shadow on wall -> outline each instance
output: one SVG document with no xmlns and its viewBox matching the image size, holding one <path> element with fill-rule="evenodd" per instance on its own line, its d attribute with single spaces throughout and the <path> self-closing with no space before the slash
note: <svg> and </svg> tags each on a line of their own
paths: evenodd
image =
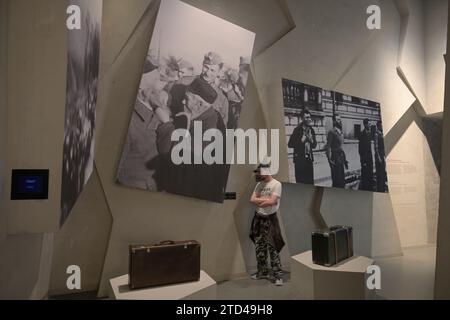
<svg viewBox="0 0 450 320">
<path fill-rule="evenodd" d="M 443 121 L 443 114 L 439 113 L 427 115 L 423 107 L 417 99 L 396 123 L 387 134 L 385 138 L 386 154 L 389 154 L 405 133 L 412 123 L 416 123 L 424 135 L 428 143 L 436 169 L 440 172 L 441 164 L 441 141 Z"/>
<path fill-rule="evenodd" d="M 425 195 L 426 207 L 427 235 L 427 243 L 431 244 L 436 243 L 438 207 L 439 197 L 436 192 L 439 189 L 442 151 L 443 113 L 438 113 L 427 115 L 425 110 L 417 99 L 397 122 L 387 134 L 385 139 L 387 150 L 387 154 L 391 153 L 400 140 L 412 124 L 416 124 L 423 134 L 426 140 L 426 145 L 424 145 L 425 168 L 425 187 L 426 191 Z"/>
<path fill-rule="evenodd" d="M 6 96 L 7 90 L 7 72 L 6 74 L 7 65 L 7 13 L 6 0 L 0 0 L 0 154 L 3 154 L 2 150 L 5 150 L 6 146 L 6 113 L 7 105 L 6 107 L 7 100 Z M 0 244 L 6 236 L 6 216 L 4 208 L 4 202 L 0 200 Z M 0 197 L 3 197 L 4 184 L 6 172 L 4 172 L 5 168 L 5 158 L 3 155 L 0 159 Z"/>
<path fill-rule="evenodd" d="M 380 241 L 383 239 L 372 239 L 373 230 L 374 198 L 375 193 L 364 191 L 358 191 L 344 190 L 333 188 L 325 189 L 322 204 L 321 211 L 325 220 L 329 226 L 336 225 L 345 225 L 353 227 L 353 239 L 355 255 L 360 255 L 372 257 L 372 241 Z"/>
<path fill-rule="evenodd" d="M 314 186 L 299 184 L 283 184 L 283 197 L 280 208 L 281 214 L 285 228 L 286 236 L 289 249 L 292 256 L 311 250 L 311 233 L 316 230 L 322 227 L 318 222 L 313 210 L 313 205 L 312 201 L 315 197 L 316 189 Z"/>
<path fill-rule="evenodd" d="M 369 192 L 342 190 L 330 188 L 324 189 L 321 210 L 324 221 L 319 220 L 320 218 L 314 210 L 319 211 L 320 198 L 318 198 L 317 190 L 312 186 L 300 184 L 283 184 L 283 199 L 280 209 L 285 228 L 288 246 L 292 256 L 311 250 L 311 233 L 316 230 L 324 227 L 324 222 L 329 226 L 336 225 L 346 225 L 354 227 L 354 246 L 355 254 L 370 256 L 372 255 L 372 225 L 373 203 L 373 194 Z"/>
<path fill-rule="evenodd" d="M 253 207 L 248 200 L 251 196 L 254 190 L 255 183 L 250 179 L 247 188 L 239 198 L 239 202 L 238 206 L 235 211 L 235 221 L 236 227 L 241 245 L 243 255 L 247 272 L 249 272 L 255 268 L 256 264 L 256 257 L 254 251 L 254 246 L 249 236 L 250 232 L 251 224 L 253 217 Z"/>
</svg>

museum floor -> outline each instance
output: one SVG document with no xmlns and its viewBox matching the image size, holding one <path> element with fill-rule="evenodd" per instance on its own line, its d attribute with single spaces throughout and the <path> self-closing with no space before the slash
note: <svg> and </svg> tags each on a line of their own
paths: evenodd
<svg viewBox="0 0 450 320">
<path fill-rule="evenodd" d="M 436 247 L 432 246 L 412 248 L 403 249 L 404 256 L 377 259 L 376 264 L 380 266 L 382 271 L 382 289 L 378 291 L 374 298 L 382 300 L 429 300 L 433 299 L 434 278 L 435 270 Z M 291 300 L 290 291 L 289 274 L 285 274 L 286 284 L 280 288 L 264 280 L 254 281 L 249 277 L 218 284 L 217 298 L 221 300 Z M 60 297 L 54 297 L 51 299 L 95 299 L 95 293 L 82 294 Z"/>
<path fill-rule="evenodd" d="M 434 278 L 435 270 L 436 247 L 432 246 L 427 247 L 411 248 L 403 249 L 403 256 L 377 259 L 376 264 L 380 266 L 382 271 L 382 289 L 375 295 L 374 299 L 403 300 L 429 300 L 433 299 Z M 280 299 L 287 300 L 291 299 L 290 294 L 289 279 L 283 287 L 277 287 L 263 280 L 257 282 L 248 278 L 227 282 L 219 285 L 218 290 L 218 299 L 249 299 L 249 297 L 259 300 L 273 300 Z"/>
<path fill-rule="evenodd" d="M 394 300 L 392 299 L 415 300 L 429 300 L 433 299 L 434 284 L 435 276 L 436 246 L 425 247 L 403 249 L 403 257 L 398 257 L 381 259 L 377 259 L 376 262 L 381 268 L 382 272 L 382 288 L 378 294 L 385 299 Z"/>
</svg>

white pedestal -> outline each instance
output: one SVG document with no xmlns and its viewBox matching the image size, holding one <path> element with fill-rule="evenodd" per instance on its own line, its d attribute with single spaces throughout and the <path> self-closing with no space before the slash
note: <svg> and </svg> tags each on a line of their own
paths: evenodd
<svg viewBox="0 0 450 320">
<path fill-rule="evenodd" d="M 374 260 L 366 257 L 356 256 L 333 267 L 326 267 L 313 264 L 312 257 L 312 250 L 293 257 L 291 263 L 291 292 L 294 298 L 298 299 L 315 300 L 364 300 L 368 298 L 368 290 L 366 286 L 366 276 L 367 268 L 373 264 Z"/>
<path fill-rule="evenodd" d="M 109 298 L 116 300 L 215 300 L 217 296 L 217 283 L 205 272 L 201 270 L 200 281 L 173 285 L 172 285 L 136 290 L 130 290 L 128 285 L 129 281 L 129 274 L 119 277 L 110 280 L 109 293 Z"/>
</svg>

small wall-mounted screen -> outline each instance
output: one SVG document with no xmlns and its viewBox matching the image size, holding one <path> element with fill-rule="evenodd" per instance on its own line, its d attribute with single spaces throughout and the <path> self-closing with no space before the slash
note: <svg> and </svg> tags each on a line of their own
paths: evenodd
<svg viewBox="0 0 450 320">
<path fill-rule="evenodd" d="M 49 170 L 12 170 L 11 191 L 11 200 L 43 200 L 48 199 L 48 190 Z"/>
</svg>

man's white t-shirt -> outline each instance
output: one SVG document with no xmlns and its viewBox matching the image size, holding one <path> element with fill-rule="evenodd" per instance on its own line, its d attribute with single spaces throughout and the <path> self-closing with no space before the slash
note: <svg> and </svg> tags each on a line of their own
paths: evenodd
<svg viewBox="0 0 450 320">
<path fill-rule="evenodd" d="M 263 198 L 268 198 L 272 196 L 272 195 L 276 195 L 279 199 L 277 204 L 273 206 L 264 208 L 257 208 L 257 213 L 264 215 L 270 215 L 276 213 L 279 209 L 280 205 L 280 201 L 282 190 L 282 185 L 278 180 L 273 179 L 269 182 L 259 182 L 256 187 L 254 191 L 257 196 Z"/>
</svg>

